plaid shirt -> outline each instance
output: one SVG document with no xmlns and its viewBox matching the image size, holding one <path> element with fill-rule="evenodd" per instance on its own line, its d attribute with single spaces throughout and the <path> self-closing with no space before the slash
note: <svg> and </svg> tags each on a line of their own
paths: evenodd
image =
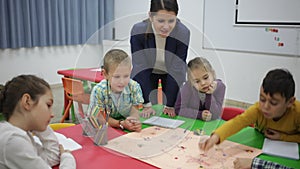
<svg viewBox="0 0 300 169">
<path fill-rule="evenodd" d="M 90 103 L 90 107 L 92 107 L 96 106 L 99 108 L 110 110 L 110 117 L 111 117 L 118 120 L 123 119 L 124 119 L 130 115 L 130 111 L 132 106 L 138 106 L 139 104 L 143 104 L 144 100 L 143 99 L 142 91 L 140 85 L 135 81 L 131 79 L 129 83 L 124 89 L 118 99 L 114 97 L 110 88 L 110 86 L 109 82 L 105 79 L 104 79 L 94 87 L 91 94 Z M 93 115 L 97 115 L 95 114 L 90 114 Z"/>
<path fill-rule="evenodd" d="M 269 161 L 263 160 L 258 158 L 254 158 L 252 163 L 252 167 L 250 168 L 255 169 L 293 169 L 288 167 L 287 167 L 277 163 Z"/>
</svg>

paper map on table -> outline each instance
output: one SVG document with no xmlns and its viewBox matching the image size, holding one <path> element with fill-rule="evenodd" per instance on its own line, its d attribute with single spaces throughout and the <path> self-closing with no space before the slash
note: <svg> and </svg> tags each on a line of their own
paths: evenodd
<svg viewBox="0 0 300 169">
<path fill-rule="evenodd" d="M 105 147 L 138 159 L 147 163 L 151 164 L 160 168 L 193 169 L 203 168 L 207 169 L 218 168 L 233 168 L 233 162 L 236 157 L 254 158 L 262 152 L 262 150 L 243 145 L 226 140 L 219 145 L 214 147 L 206 155 L 198 149 L 198 143 L 200 139 L 206 138 L 209 136 L 202 136 L 194 135 L 194 133 L 189 131 L 185 132 L 183 128 L 169 129 L 153 126 L 142 130 L 140 133 L 135 132 L 129 133 L 109 141 Z"/>
</svg>

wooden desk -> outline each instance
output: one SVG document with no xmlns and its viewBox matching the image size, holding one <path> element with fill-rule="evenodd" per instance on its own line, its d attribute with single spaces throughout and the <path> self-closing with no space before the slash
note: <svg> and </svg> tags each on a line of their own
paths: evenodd
<svg viewBox="0 0 300 169">
<path fill-rule="evenodd" d="M 157 169 L 157 167 L 151 165 L 138 160 L 108 149 L 104 147 L 94 145 L 93 141 L 88 137 L 84 137 L 82 134 L 82 130 L 81 125 L 74 126 L 58 130 L 57 132 L 63 134 L 67 137 L 71 138 L 81 145 L 82 145 L 82 149 L 76 150 L 72 152 L 76 160 L 77 169 L 97 169 L 101 168 L 114 169 Z M 113 128 L 109 128 L 108 133 L 108 140 L 119 136 L 125 134 L 125 132 Z M 58 166 L 55 166 L 54 169 L 58 169 Z"/>
</svg>

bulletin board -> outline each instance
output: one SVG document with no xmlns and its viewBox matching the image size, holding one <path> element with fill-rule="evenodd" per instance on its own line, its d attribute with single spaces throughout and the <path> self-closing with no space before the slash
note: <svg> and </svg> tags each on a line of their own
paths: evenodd
<svg viewBox="0 0 300 169">
<path fill-rule="evenodd" d="M 214 0 L 204 0 L 203 29 L 204 36 L 203 37 L 203 48 L 210 49 L 236 51 L 260 53 L 272 54 L 279 55 L 300 56 L 300 8 L 293 8 L 296 6 L 300 6 L 300 0 L 292 0 L 287 2 L 296 3 L 293 5 L 288 5 L 293 9 L 280 8 L 280 4 L 282 0 L 262 0 L 253 0 L 253 3 L 263 3 L 259 5 L 265 6 L 270 5 L 269 7 L 265 7 L 264 10 L 259 11 L 249 4 L 251 0 L 228 0 L 224 1 Z M 274 13 L 280 15 L 287 15 L 278 19 L 266 15 L 265 13 Z M 299 13 L 297 17 L 293 17 L 289 12 L 293 11 Z M 250 15 L 252 11 L 253 16 Z M 260 19 L 264 17 L 266 19 Z"/>
</svg>

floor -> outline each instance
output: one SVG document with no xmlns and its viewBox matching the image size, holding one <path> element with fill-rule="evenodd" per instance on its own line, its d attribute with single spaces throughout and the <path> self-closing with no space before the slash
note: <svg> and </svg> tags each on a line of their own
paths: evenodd
<svg viewBox="0 0 300 169">
<path fill-rule="evenodd" d="M 51 121 L 51 123 L 55 123 L 59 122 L 62 116 L 63 107 L 64 101 L 64 96 L 62 84 L 55 84 L 57 85 L 52 85 L 51 87 L 53 94 L 54 100 L 53 109 L 54 117 Z M 239 107 L 240 108 L 246 109 L 252 104 L 240 102 L 239 101 L 231 100 L 227 99 L 226 101 L 225 99 L 225 106 Z M 70 120 L 68 120 L 64 122 L 73 122 Z"/>
</svg>

